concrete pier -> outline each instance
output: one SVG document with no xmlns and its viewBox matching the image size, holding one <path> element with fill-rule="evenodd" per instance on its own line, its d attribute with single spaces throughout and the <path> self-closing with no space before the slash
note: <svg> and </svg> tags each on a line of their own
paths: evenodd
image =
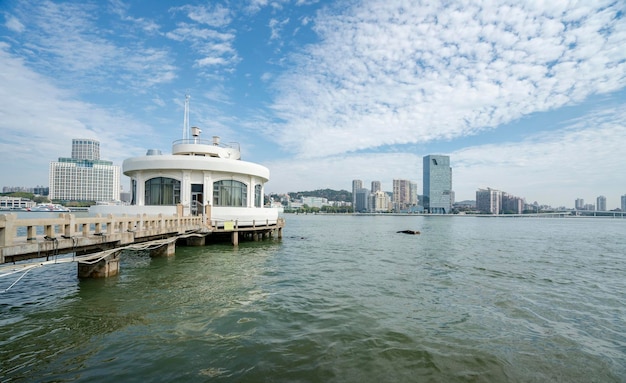
<svg viewBox="0 0 626 383">
<path fill-rule="evenodd" d="M 206 243 L 206 237 L 204 236 L 200 237 L 191 237 L 187 238 L 186 242 L 187 246 L 204 246 Z"/>
<path fill-rule="evenodd" d="M 266 221 L 260 224 L 255 221 L 248 222 L 230 221 L 206 221 L 200 216 L 164 216 L 160 214 L 156 216 L 139 215 L 135 216 L 101 216 L 76 218 L 73 214 L 62 213 L 55 217 L 17 219 L 17 214 L 0 214 L 0 270 L 4 265 L 30 259 L 45 258 L 46 262 L 60 255 L 73 254 L 72 261 L 78 262 L 78 277 L 83 278 L 101 278 L 117 275 L 120 270 L 119 262 L 121 251 L 125 249 L 132 249 L 136 250 L 149 249 L 151 257 L 169 257 L 174 256 L 177 242 L 190 246 L 203 246 L 214 239 L 229 239 L 235 247 L 243 240 L 259 241 L 276 234 L 278 238 L 282 238 L 282 230 L 285 225 L 284 219 L 280 218 L 273 222 Z"/>
<path fill-rule="evenodd" d="M 116 251 L 94 262 L 78 262 L 78 278 L 102 278 L 111 277 L 117 275 L 119 272 L 120 257 L 121 251 Z"/>
<path fill-rule="evenodd" d="M 280 240 L 282 237 L 282 230 L 285 225 L 284 219 L 279 218 L 276 223 L 271 223 L 267 221 L 259 225 L 255 220 L 246 226 L 242 226 L 239 221 L 228 221 L 220 223 L 214 222 L 211 224 L 212 232 L 217 234 L 222 233 L 231 233 L 231 242 L 234 246 L 238 245 L 241 238 L 246 239 L 247 238 L 256 241 L 263 240 L 267 237 L 272 238 L 274 233 Z"/>
<path fill-rule="evenodd" d="M 175 242 L 171 242 L 156 248 L 152 250 L 150 250 L 150 256 L 153 257 L 169 257 L 174 256 L 175 252 Z"/>
</svg>

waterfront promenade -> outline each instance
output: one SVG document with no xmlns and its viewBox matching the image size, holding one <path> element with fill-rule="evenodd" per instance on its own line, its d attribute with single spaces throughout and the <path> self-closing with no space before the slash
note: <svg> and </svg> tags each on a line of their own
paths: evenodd
<svg viewBox="0 0 626 383">
<path fill-rule="evenodd" d="M 207 236 L 212 235 L 216 237 L 228 235 L 233 245 L 238 245 L 240 236 L 256 240 L 270 236 L 275 232 L 281 238 L 285 220 L 279 219 L 274 222 L 207 221 L 201 216 L 160 215 L 114 216 L 77 217 L 73 214 L 62 213 L 56 217 L 20 218 L 15 214 L 0 214 L 0 266 L 30 259 L 49 259 L 64 254 L 72 254 L 79 265 L 78 277 L 105 277 L 117 274 L 119 270 L 119 254 L 124 249 L 149 249 L 151 256 L 172 256 L 177 242 L 195 246 L 205 245 Z"/>
</svg>

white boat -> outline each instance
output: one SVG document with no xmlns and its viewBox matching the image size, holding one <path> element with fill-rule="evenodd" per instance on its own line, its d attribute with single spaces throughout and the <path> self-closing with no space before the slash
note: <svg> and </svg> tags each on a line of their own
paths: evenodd
<svg viewBox="0 0 626 383">
<path fill-rule="evenodd" d="M 174 141 L 172 145 L 172 154 L 162 154 L 160 150 L 151 149 L 143 156 L 129 158 L 124 161 L 122 166 L 123 174 L 131 178 L 131 204 L 124 206 L 114 206 L 98 205 L 90 207 L 90 213 L 135 215 L 140 214 L 154 215 L 159 214 L 170 215 L 177 214 L 182 216 L 199 215 L 203 216 L 215 226 L 223 226 L 225 222 L 236 222 L 239 227 L 276 223 L 278 218 L 278 209 L 264 206 L 264 186 L 270 175 L 269 169 L 259 164 L 243 161 L 238 143 L 223 144 L 216 135 L 210 141 L 200 138 L 201 130 L 196 127 L 188 128 L 188 98 L 185 104 L 185 120 L 182 139 Z"/>
<path fill-rule="evenodd" d="M 26 211 L 35 212 L 70 212 L 70 209 L 59 204 L 56 204 L 42 203 L 26 209 Z"/>
</svg>

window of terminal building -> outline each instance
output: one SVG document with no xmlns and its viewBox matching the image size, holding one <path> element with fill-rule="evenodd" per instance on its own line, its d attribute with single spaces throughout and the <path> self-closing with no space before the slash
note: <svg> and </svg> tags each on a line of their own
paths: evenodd
<svg viewBox="0 0 626 383">
<path fill-rule="evenodd" d="M 261 207 L 262 205 L 262 185 L 258 184 L 256 185 L 255 186 L 255 207 Z"/>
<path fill-rule="evenodd" d="M 171 178 L 161 177 L 153 178 L 145 182 L 145 205 L 175 205 L 180 203 L 180 181 Z"/>
<path fill-rule="evenodd" d="M 213 206 L 236 207 L 245 207 L 247 202 L 247 185 L 241 182 L 233 180 L 223 180 L 214 182 L 213 187 Z"/>
</svg>

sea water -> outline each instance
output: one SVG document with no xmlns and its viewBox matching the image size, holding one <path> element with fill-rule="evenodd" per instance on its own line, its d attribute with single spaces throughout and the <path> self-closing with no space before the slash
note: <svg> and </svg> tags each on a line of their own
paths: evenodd
<svg viewBox="0 0 626 383">
<path fill-rule="evenodd" d="M 0 294 L 0 382 L 143 382 L 148 381 L 231 382 L 626 382 L 626 219 L 598 218 L 509 218 L 441 216 L 287 215 L 282 239 L 196 247 L 177 247 L 174 257 L 151 259 L 146 252 L 124 252 L 119 276 L 98 280 L 77 280 L 75 263 L 55 264 L 32 270 L 6 292 Z M 17 276 L 0 278 L 0 292 L 13 283 Z M 400 234 L 399 230 L 420 230 L 420 235 Z"/>
</svg>

